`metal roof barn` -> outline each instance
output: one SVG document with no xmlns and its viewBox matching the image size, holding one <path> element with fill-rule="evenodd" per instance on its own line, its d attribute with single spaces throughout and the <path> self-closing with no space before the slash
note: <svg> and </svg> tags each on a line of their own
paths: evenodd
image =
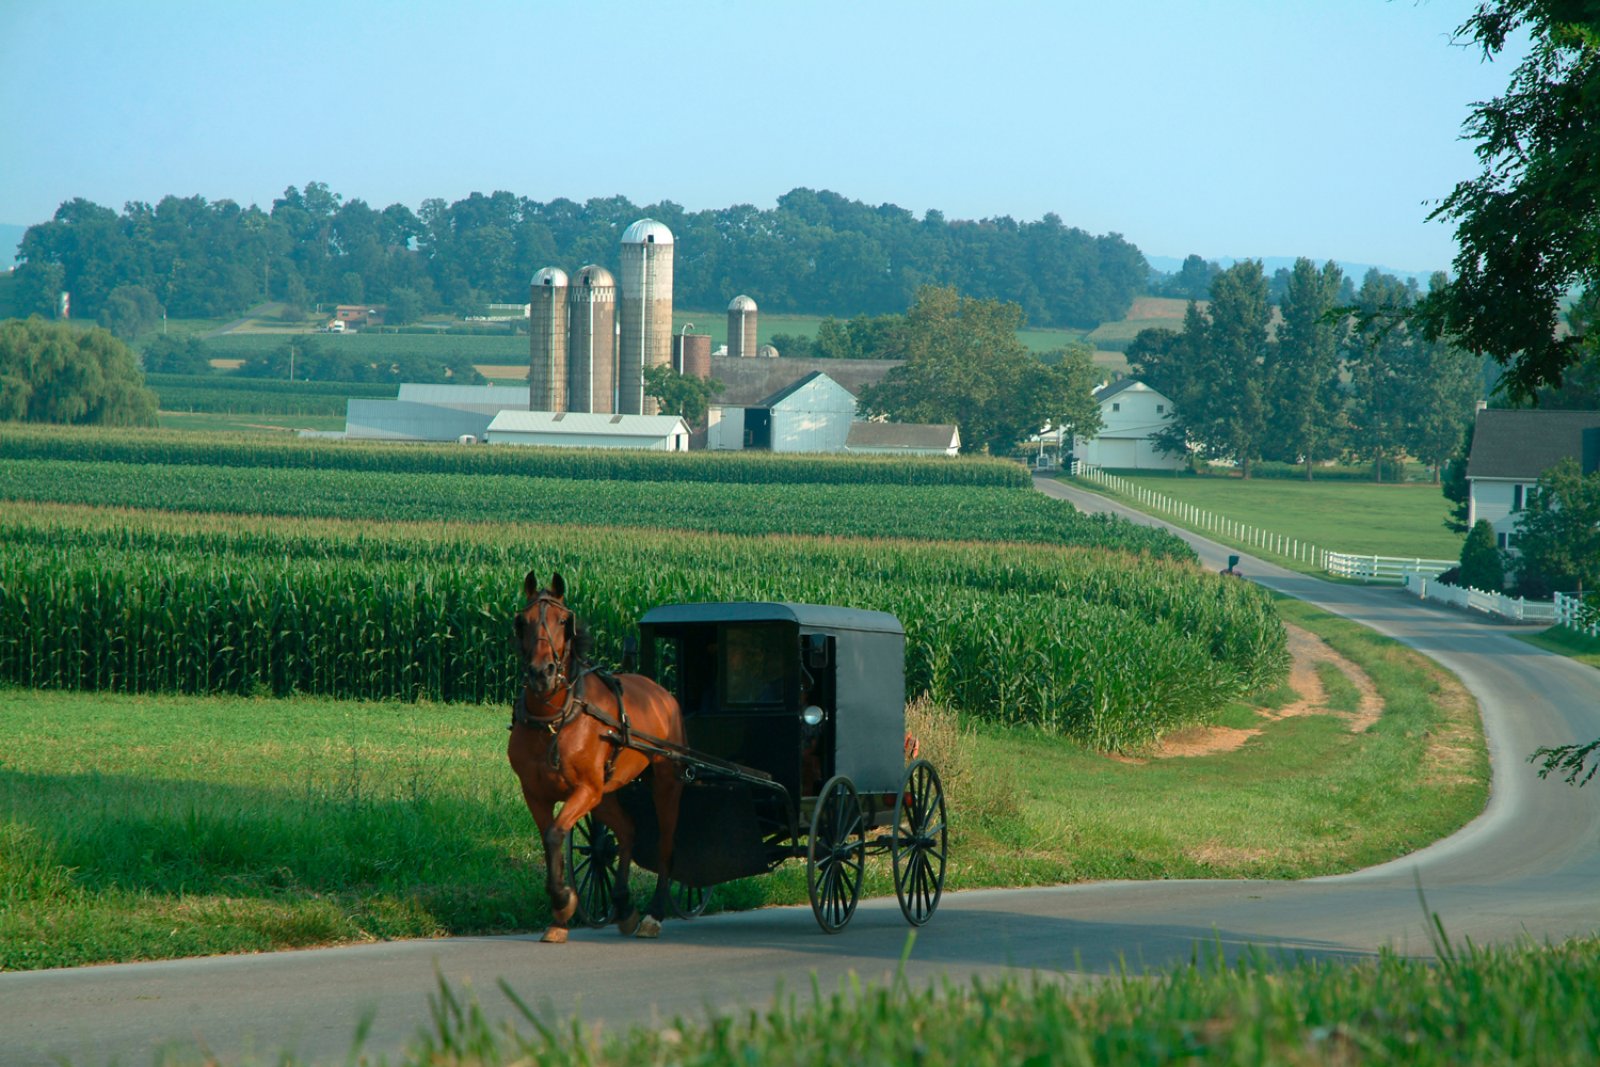
<svg viewBox="0 0 1600 1067">
<path fill-rule="evenodd" d="M 563 412 L 501 411 L 488 426 L 486 431 L 489 444 L 533 445 L 557 447 L 620 448 L 666 451 L 687 451 L 690 432 L 684 420 L 677 416 Z"/>
</svg>

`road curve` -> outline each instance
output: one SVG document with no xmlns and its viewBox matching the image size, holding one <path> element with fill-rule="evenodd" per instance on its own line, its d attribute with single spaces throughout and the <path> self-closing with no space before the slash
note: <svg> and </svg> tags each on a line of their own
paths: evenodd
<svg viewBox="0 0 1600 1067">
<path fill-rule="evenodd" d="M 1506 627 L 1413 600 L 1393 590 L 1329 584 L 1245 556 L 1241 569 L 1253 580 L 1359 621 L 1420 650 L 1458 675 L 1482 706 L 1494 777 L 1488 808 L 1460 833 L 1404 858 L 1354 874 L 1299 882 L 1219 881 L 1128 882 L 950 894 L 911 946 L 905 974 L 918 982 L 1019 970 L 1092 976 L 1126 964 L 1139 968 L 1188 959 L 1197 943 L 1231 950 L 1250 943 L 1322 958 L 1361 958 L 1385 946 L 1424 955 L 1433 948 L 1418 888 L 1453 938 L 1487 942 L 1586 935 L 1600 928 L 1600 786 L 1581 790 L 1537 777 L 1525 757 L 1539 745 L 1600 736 L 1600 671 L 1517 642 Z M 545 946 L 530 937 L 464 938 L 0 975 L 0 1064 L 146 1062 L 163 1049 L 191 1055 L 198 1049 L 227 1061 L 285 1051 L 319 1063 L 345 1059 L 359 1020 L 371 1019 L 365 1051 L 392 1057 L 429 1022 L 429 1001 L 441 980 L 475 993 L 488 1019 L 515 1018 L 501 981 L 546 1018 L 621 1024 L 770 1005 L 774 993 L 809 998 L 812 971 L 829 991 L 853 972 L 870 981 L 893 973 L 907 949 L 907 929 L 893 900 L 866 901 L 843 934 L 821 935 L 806 908 L 776 908 L 670 924 L 656 944 L 621 939 L 612 931 L 575 933 L 567 946 Z M 1155 520 L 1047 479 L 1039 489 L 1093 511 L 1114 511 L 1144 523 Z M 1230 549 L 1177 530 L 1218 570 Z"/>
</svg>

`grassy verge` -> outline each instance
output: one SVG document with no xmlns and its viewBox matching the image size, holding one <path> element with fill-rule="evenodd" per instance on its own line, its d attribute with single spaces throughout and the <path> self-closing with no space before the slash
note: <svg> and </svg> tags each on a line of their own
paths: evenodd
<svg viewBox="0 0 1600 1067">
<path fill-rule="evenodd" d="M 503 755 L 503 707 L 228 698 L 143 697 L 7 690 L 0 706 L 0 971 L 408 937 L 535 930 L 547 922 L 538 846 Z M 967 725 L 923 708 L 914 727 L 946 779 L 953 833 L 948 889 L 1051 884 L 1106 878 L 1299 877 L 1349 870 L 1413 850 L 1463 825 L 1485 802 L 1487 769 L 1473 704 L 1445 675 L 1397 645 L 1291 602 L 1284 612 L 1320 633 L 1373 677 L 1389 709 L 1373 730 L 1355 735 L 1325 715 L 1260 724 L 1263 732 L 1235 752 L 1200 758 L 1122 762 L 1037 733 Z M 719 907 L 742 907 L 806 900 L 802 863 L 718 889 Z M 892 893 L 888 866 L 869 866 L 866 893 Z M 1235 707 L 1229 722 L 1257 721 L 1253 708 Z"/>
<path fill-rule="evenodd" d="M 1352 554 L 1448 559 L 1460 556 L 1461 537 L 1444 529 L 1445 503 L 1436 486 L 1415 483 L 1383 484 L 1343 481 L 1301 482 L 1278 479 L 1250 479 L 1118 473 L 1132 486 L 1257 529 L 1327 550 Z M 1074 486 L 1122 501 L 1172 523 L 1292 569 L 1321 574 L 1313 563 L 1224 527 L 1194 521 L 1139 498 L 1081 478 L 1068 479 Z"/>
<path fill-rule="evenodd" d="M 1571 658 L 1600 669 L 1600 638 L 1592 637 L 1562 626 L 1555 626 L 1537 633 L 1514 633 L 1517 638 L 1537 647 Z"/>
<path fill-rule="evenodd" d="M 532 1063 L 594 1067 L 628 1064 L 689 1063 L 711 1065 L 853 1063 L 981 1066 L 1018 1064 L 1145 1065 L 1191 1062 L 1222 1064 L 1360 1064 L 1441 1067 L 1534 1063 L 1556 1067 L 1592 1064 L 1600 1044 L 1600 1011 L 1592 992 L 1600 976 L 1600 941 L 1576 941 L 1563 945 L 1452 949 L 1437 966 L 1385 953 L 1364 964 L 1283 963 L 1255 954 L 1231 966 L 1214 957 L 1148 976 L 1126 974 L 1092 985 L 1016 979 L 916 991 L 903 982 L 778 1001 L 769 1010 L 708 1022 L 682 1020 L 601 1035 L 579 1025 L 555 1030 L 525 1008 L 526 1032 L 494 1032 L 472 1005 L 443 986 L 435 1001 L 435 1027 L 404 1054 L 402 1064 Z"/>
</svg>

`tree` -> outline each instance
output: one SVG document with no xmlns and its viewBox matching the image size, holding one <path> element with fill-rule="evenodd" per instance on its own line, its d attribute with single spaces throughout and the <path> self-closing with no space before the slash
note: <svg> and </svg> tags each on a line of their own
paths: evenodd
<svg viewBox="0 0 1600 1067">
<path fill-rule="evenodd" d="M 1092 417 L 1098 430 L 1098 411 L 1085 412 L 1079 394 L 1086 378 L 1087 353 L 1064 354 L 1060 365 L 1049 365 L 1032 355 L 1015 336 L 1024 318 L 1019 304 L 960 296 L 953 288 L 923 287 L 903 320 L 904 363 L 890 371 L 878 385 L 862 390 L 861 405 L 866 414 L 883 414 L 900 421 L 957 424 L 964 441 L 995 454 L 1007 453 L 1046 424 L 1062 425 L 1077 418 L 1076 432 L 1087 432 L 1082 423 Z"/>
<path fill-rule="evenodd" d="M 1584 475 L 1577 461 L 1568 456 L 1543 473 L 1528 497 L 1517 527 L 1518 579 L 1524 595 L 1600 588 L 1600 470 Z"/>
<path fill-rule="evenodd" d="M 157 405 L 155 394 L 146 389 L 134 353 L 104 329 L 79 330 L 65 323 L 50 323 L 36 316 L 26 320 L 9 320 L 0 324 L 0 419 L 60 423 L 118 425 L 155 425 Z"/>
<path fill-rule="evenodd" d="M 1496 542 L 1492 525 L 1486 520 L 1479 520 L 1472 528 L 1464 542 L 1460 558 L 1460 585 L 1486 592 L 1500 592 L 1504 585 L 1504 561 Z"/>
<path fill-rule="evenodd" d="M 1470 510 L 1470 483 L 1465 475 L 1474 437 L 1476 420 L 1472 419 L 1467 422 L 1461 443 L 1455 453 L 1446 463 L 1440 491 L 1450 503 L 1449 513 L 1442 524 L 1453 533 L 1468 533 L 1469 527 L 1467 520 Z"/>
<path fill-rule="evenodd" d="M 209 373 L 211 369 L 204 343 L 196 335 L 161 335 L 151 340 L 145 347 L 143 354 L 143 366 L 146 373 L 197 374 Z"/>
<path fill-rule="evenodd" d="M 121 340 L 131 341 L 162 318 L 162 309 L 154 293 L 140 285 L 120 285 L 111 290 L 101 308 L 98 318 L 99 325 L 107 329 Z"/>
<path fill-rule="evenodd" d="M 1404 447 L 1408 419 L 1412 412 L 1411 392 L 1416 382 L 1414 339 L 1403 318 L 1413 303 L 1413 291 L 1397 278 L 1373 268 L 1367 272 L 1356 298 L 1357 320 L 1349 354 L 1353 454 L 1372 460 L 1375 480 L 1382 482 L 1385 463 L 1397 462 Z"/>
<path fill-rule="evenodd" d="M 1475 43 L 1492 59 L 1519 30 L 1531 35 L 1531 51 L 1512 73 L 1505 94 L 1474 107 L 1463 129 L 1475 141 L 1482 173 L 1458 184 L 1428 217 L 1455 222 L 1459 251 L 1454 261 L 1454 280 L 1424 298 L 1417 314 L 1429 336 L 1447 336 L 1469 352 L 1489 354 L 1508 369 L 1501 385 L 1516 399 L 1532 396 L 1541 387 L 1559 387 L 1568 368 L 1594 348 L 1593 336 L 1557 334 L 1559 308 L 1569 291 L 1600 289 L 1600 104 L 1600 21 L 1591 0 L 1483 0 L 1455 35 Z"/>
<path fill-rule="evenodd" d="M 1183 333 L 1161 357 L 1157 380 L 1149 383 L 1174 399 L 1174 413 L 1169 425 L 1156 436 L 1168 452 L 1182 451 L 1188 442 L 1197 446 L 1209 457 L 1235 461 L 1244 477 L 1250 477 L 1252 464 L 1262 456 L 1268 434 L 1266 394 L 1267 328 L 1270 312 L 1266 299 L 1267 284 L 1260 261 L 1246 260 L 1218 274 L 1212 284 L 1212 301 L 1204 314 L 1192 300 L 1185 314 Z"/>
<path fill-rule="evenodd" d="M 1314 463 L 1337 456 L 1345 402 L 1339 379 L 1341 342 L 1347 329 L 1345 319 L 1333 315 L 1344 276 L 1336 263 L 1329 261 L 1319 270 L 1309 259 L 1301 257 L 1287 275 L 1276 342 L 1269 349 L 1266 369 L 1271 446 L 1268 456 L 1304 464 L 1305 478 L 1312 481 Z"/>
<path fill-rule="evenodd" d="M 692 426 L 699 425 L 705 417 L 710 401 L 723 392 L 723 383 L 716 379 L 704 379 L 679 373 L 666 363 L 647 368 L 644 374 L 644 394 L 660 401 L 662 413 L 679 415 Z"/>
</svg>

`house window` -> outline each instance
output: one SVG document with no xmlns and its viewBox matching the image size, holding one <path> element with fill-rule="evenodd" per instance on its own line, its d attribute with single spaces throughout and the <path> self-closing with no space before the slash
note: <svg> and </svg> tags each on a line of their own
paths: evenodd
<svg viewBox="0 0 1600 1067">
<path fill-rule="evenodd" d="M 1513 488 L 1513 498 L 1512 511 L 1522 511 L 1525 507 L 1525 487 L 1521 484 L 1516 484 Z"/>
<path fill-rule="evenodd" d="M 1164 413 L 1165 409 L 1164 404 L 1159 404 L 1159 402 L 1156 406 L 1156 413 Z"/>
<path fill-rule="evenodd" d="M 1500 549 L 1505 550 L 1515 548 L 1516 538 L 1514 533 L 1501 532 L 1497 534 L 1497 544 Z"/>
<path fill-rule="evenodd" d="M 1112 412 L 1120 412 L 1120 402 L 1114 402 L 1112 406 Z"/>
</svg>

